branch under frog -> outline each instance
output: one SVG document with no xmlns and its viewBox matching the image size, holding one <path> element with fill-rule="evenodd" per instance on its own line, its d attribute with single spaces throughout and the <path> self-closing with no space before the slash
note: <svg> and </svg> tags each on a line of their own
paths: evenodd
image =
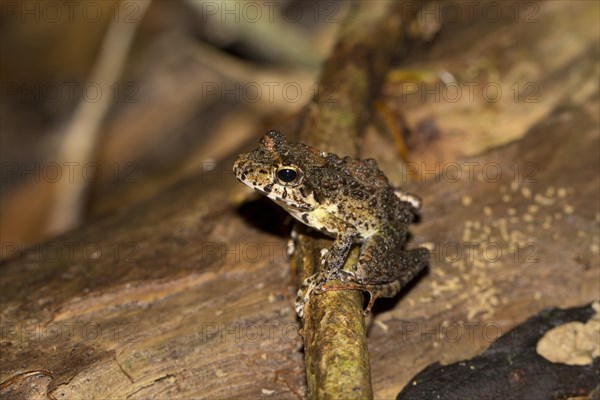
<svg viewBox="0 0 600 400">
<path fill-rule="evenodd" d="M 356 157 L 358 150 L 358 138 L 369 120 L 371 108 L 395 54 L 404 51 L 408 39 L 405 28 L 410 18 L 416 16 L 416 12 L 406 13 L 402 2 L 355 2 L 350 9 L 340 28 L 338 41 L 330 57 L 325 64 L 319 83 L 320 91 L 308 106 L 300 130 L 300 141 L 328 152 Z M 363 295 L 357 291 L 329 291 L 316 296 L 312 296 L 306 307 L 303 318 L 303 329 L 308 395 L 310 399 L 337 398 L 351 398 L 360 399 L 373 398 L 365 326 L 363 311 Z M 299 234 L 294 260 L 301 284 L 305 278 L 319 271 L 319 250 L 330 246 L 330 242 L 312 237 L 307 231 Z M 347 267 L 357 262 L 358 249 L 353 249 L 346 262 Z M 412 12 L 417 7 L 412 3 Z"/>
</svg>

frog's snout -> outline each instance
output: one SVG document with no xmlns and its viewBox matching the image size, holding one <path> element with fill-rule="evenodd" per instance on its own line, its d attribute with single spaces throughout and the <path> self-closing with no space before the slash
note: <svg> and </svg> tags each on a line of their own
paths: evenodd
<svg viewBox="0 0 600 400">
<path fill-rule="evenodd" d="M 235 175 L 238 180 L 242 181 L 245 179 L 247 172 L 247 165 L 244 160 L 242 156 L 239 156 L 236 160 L 233 165 L 233 171 Z"/>
<path fill-rule="evenodd" d="M 243 167 L 243 160 L 238 156 L 233 165 L 233 172 L 237 175 Z"/>
<path fill-rule="evenodd" d="M 234 162 L 233 167 L 232 166 L 233 171 L 237 173 L 238 169 L 239 171 L 240 163 L 241 161 L 239 155 Z"/>
</svg>

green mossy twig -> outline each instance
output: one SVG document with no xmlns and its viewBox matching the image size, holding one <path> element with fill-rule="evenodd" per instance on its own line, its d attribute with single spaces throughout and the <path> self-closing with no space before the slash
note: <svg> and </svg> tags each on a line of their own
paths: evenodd
<svg viewBox="0 0 600 400">
<path fill-rule="evenodd" d="M 357 2 L 352 5 L 340 28 L 339 39 L 330 57 L 325 64 L 319 83 L 319 91 L 308 107 L 300 128 L 300 140 L 321 150 L 355 157 L 358 153 L 358 138 L 369 119 L 370 111 L 394 56 L 404 49 L 407 39 L 404 28 L 408 15 L 403 13 L 402 2 Z M 313 297 L 306 305 L 303 321 L 303 329 L 308 395 L 311 399 L 343 398 L 364 399 L 373 398 L 364 318 L 362 313 L 363 301 L 362 294 L 354 291 L 331 291 Z M 319 250 L 330 243 L 307 234 L 300 234 L 295 260 L 300 282 L 317 271 L 319 264 Z M 346 265 L 355 263 L 358 251 L 353 249 Z"/>
</svg>

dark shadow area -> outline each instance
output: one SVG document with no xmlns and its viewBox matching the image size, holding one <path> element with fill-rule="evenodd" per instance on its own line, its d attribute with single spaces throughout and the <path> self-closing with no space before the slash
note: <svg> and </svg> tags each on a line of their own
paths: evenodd
<svg viewBox="0 0 600 400">
<path fill-rule="evenodd" d="M 582 322 L 588 321 L 595 313 L 591 304 L 581 308 L 559 309 L 546 309 L 504 334 L 491 344 L 488 350 L 468 360 L 441 366 L 438 362 L 430 364 L 410 380 L 415 384 L 407 385 L 397 396 L 397 400 L 440 398 L 441 393 L 445 399 L 473 399 L 480 398 L 501 399 L 514 398 L 525 399 L 588 398 L 597 399 L 598 375 L 600 368 L 600 358 L 596 357 L 586 364 L 568 364 L 560 362 L 552 362 L 539 354 L 537 348 L 538 343 L 547 332 L 553 328 L 575 321 Z"/>
<path fill-rule="evenodd" d="M 237 212 L 246 223 L 264 232 L 283 238 L 290 238 L 290 232 L 292 219 L 289 214 L 266 197 L 261 196 L 260 198 L 254 199 L 243 203 L 238 207 Z"/>
</svg>

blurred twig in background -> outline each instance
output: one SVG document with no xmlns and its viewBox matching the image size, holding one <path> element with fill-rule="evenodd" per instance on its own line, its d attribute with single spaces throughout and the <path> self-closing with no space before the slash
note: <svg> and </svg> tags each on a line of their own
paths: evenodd
<svg viewBox="0 0 600 400">
<path fill-rule="evenodd" d="M 293 24 L 287 23 L 281 19 L 281 8 L 285 6 L 285 2 L 226 2 L 218 3 L 213 1 L 199 0 L 184 0 L 187 4 L 196 9 L 208 26 L 213 38 L 226 45 L 228 41 L 239 40 L 250 49 L 269 59 L 289 65 L 299 65 L 311 68 L 318 68 L 320 60 L 316 56 L 313 50 L 313 44 L 306 32 L 298 28 Z M 269 24 L 261 23 L 255 23 L 260 20 L 268 20 Z M 226 18 L 227 15 L 235 16 L 235 18 Z"/>
<path fill-rule="evenodd" d="M 101 95 L 96 102 L 81 100 L 74 114 L 65 131 L 56 161 L 64 165 L 83 165 L 90 162 L 94 157 L 95 146 L 98 140 L 99 127 L 111 104 L 111 97 L 107 95 Z M 136 14 L 130 22 L 118 18 L 110 24 L 107 30 L 94 66 L 88 81 L 107 94 L 109 88 L 119 77 L 127 57 L 136 30 L 151 1 L 147 0 L 136 0 L 135 4 Z M 85 196 L 88 183 L 81 174 L 63 174 L 54 188 L 55 194 L 46 229 L 50 232 L 62 232 L 77 226 L 81 221 L 83 214 L 85 202 Z M 115 12 L 120 12 L 118 7 Z"/>
<path fill-rule="evenodd" d="M 251 136 L 282 120 L 290 120 L 317 91 L 315 83 L 319 62 L 329 53 L 344 8 L 337 3 L 285 2 L 270 3 L 222 2 L 216 3 L 183 1 L 142 3 L 114 1 L 83 3 L 79 6 L 62 5 L 56 10 L 63 18 L 51 21 L 45 14 L 46 3 L 33 1 L 21 6 L 19 2 L 9 5 L 1 42 L 4 88 L 2 105 L 2 157 L 8 166 L 3 172 L 0 231 L 3 241 L 20 249 L 64 231 L 88 219 L 108 215 L 126 206 L 148 198 L 187 176 L 203 173 L 206 165 L 231 153 Z M 132 46 L 123 40 L 110 47 L 108 31 L 118 20 L 122 30 L 139 31 Z M 92 9 L 99 6 L 98 19 L 89 18 L 82 10 Z M 102 66 L 102 52 L 111 54 L 109 67 Z M 44 174 L 46 167 L 62 176 L 60 180 Z M 57 98 L 48 98 L 44 92 L 58 87 Z M 107 88 L 100 80 L 112 74 Z M 86 97 L 87 89 L 92 96 L 102 90 L 97 99 Z M 19 15 L 28 11 L 38 11 L 41 15 Z M 263 16 L 256 21 L 252 16 L 255 10 Z M 125 53 L 125 59 L 119 60 L 118 52 Z M 149 10 L 141 20 L 144 6 Z M 2 258 L 14 253 L 9 250 Z"/>
</svg>

